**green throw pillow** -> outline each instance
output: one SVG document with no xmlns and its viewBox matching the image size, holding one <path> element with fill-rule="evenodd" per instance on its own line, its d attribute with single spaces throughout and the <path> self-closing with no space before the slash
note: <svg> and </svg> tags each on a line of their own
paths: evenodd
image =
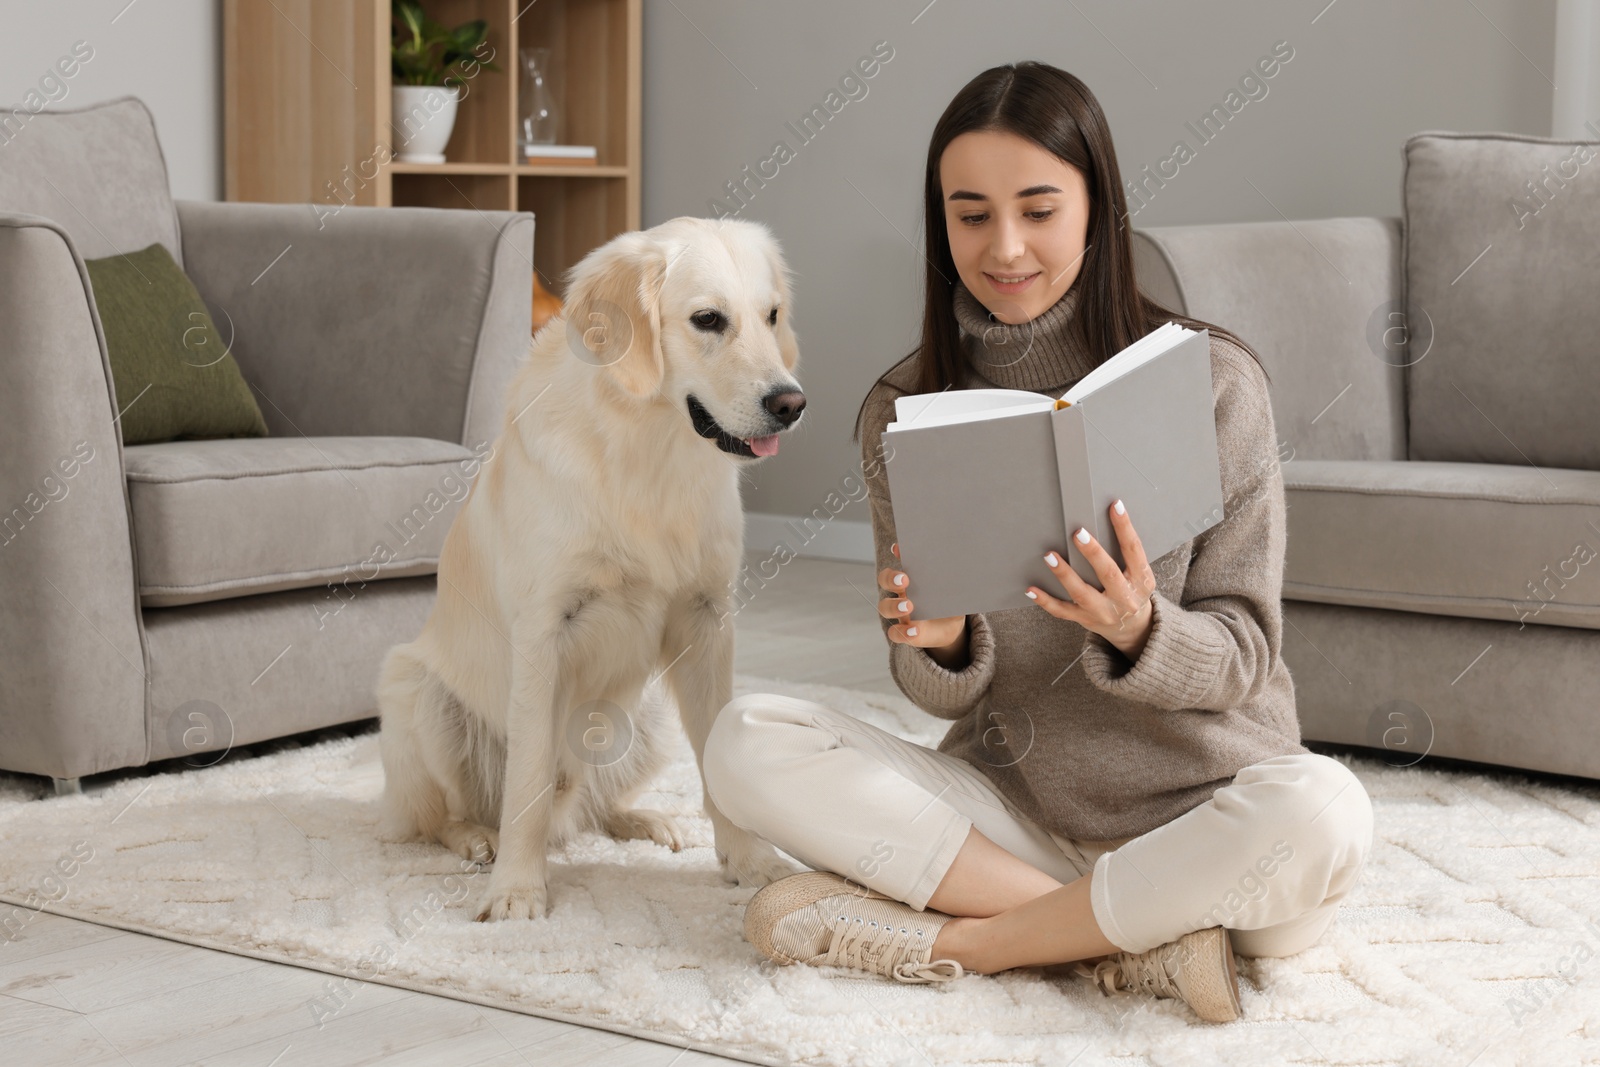
<svg viewBox="0 0 1600 1067">
<path fill-rule="evenodd" d="M 269 431 L 259 408 L 232 355 L 222 341 L 200 295 L 163 244 L 155 243 L 136 253 L 85 260 L 106 340 L 125 445 L 191 438 L 266 436 Z"/>
</svg>

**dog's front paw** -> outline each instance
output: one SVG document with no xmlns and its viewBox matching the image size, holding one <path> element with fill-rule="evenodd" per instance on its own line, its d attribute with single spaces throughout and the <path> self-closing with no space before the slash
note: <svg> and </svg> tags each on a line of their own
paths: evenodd
<svg viewBox="0 0 1600 1067">
<path fill-rule="evenodd" d="M 724 877 L 740 886 L 759 888 L 800 871 L 782 857 L 770 843 L 744 833 L 739 840 L 727 841 L 728 847 L 724 849 L 720 841 L 716 849 Z"/>
<path fill-rule="evenodd" d="M 499 889 L 491 886 L 483 900 L 474 918 L 477 922 L 540 918 L 546 914 L 547 890 L 544 885 L 532 886 L 518 886 Z"/>
<path fill-rule="evenodd" d="M 605 828 L 607 833 L 620 840 L 640 839 L 653 841 L 676 852 L 681 850 L 684 844 L 683 833 L 676 820 L 666 813 L 648 809 L 614 810 L 606 820 Z"/>
</svg>

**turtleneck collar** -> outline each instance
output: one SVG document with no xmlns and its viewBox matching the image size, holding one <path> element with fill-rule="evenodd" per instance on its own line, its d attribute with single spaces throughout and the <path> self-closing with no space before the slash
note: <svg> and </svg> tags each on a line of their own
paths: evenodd
<svg viewBox="0 0 1600 1067">
<path fill-rule="evenodd" d="M 953 310 L 959 326 L 969 368 L 987 382 L 997 387 L 1058 394 L 1097 366 L 1099 361 L 1085 347 L 1073 322 L 1080 291 L 1075 283 L 1050 307 L 1031 320 L 1013 325 L 1000 322 L 958 279 L 954 287 Z"/>
</svg>

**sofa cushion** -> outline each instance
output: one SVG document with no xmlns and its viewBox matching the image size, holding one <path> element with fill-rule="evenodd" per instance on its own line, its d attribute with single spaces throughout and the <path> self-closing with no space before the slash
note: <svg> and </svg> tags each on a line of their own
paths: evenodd
<svg viewBox="0 0 1600 1067">
<path fill-rule="evenodd" d="M 445 535 L 480 465 L 480 457 L 459 444 L 417 437 L 266 437 L 167 442 L 124 447 L 124 457 L 133 517 L 139 591 L 143 606 L 171 606 L 329 583 L 332 610 L 372 579 L 434 573 Z"/>
<path fill-rule="evenodd" d="M 1509 465 L 1422 461 L 1293 460 L 1283 463 L 1288 528 L 1283 596 L 1287 599 L 1499 620 L 1600 630 L 1600 472 Z"/>
<path fill-rule="evenodd" d="M 1424 133 L 1409 138 L 1404 148 L 1404 262 L 1411 347 L 1408 358 L 1409 457 L 1418 460 L 1499 463 L 1600 470 L 1600 435 L 1588 431 L 1600 406 L 1600 303 L 1594 296 L 1600 273 L 1600 144 L 1498 134 Z"/>
<path fill-rule="evenodd" d="M 80 109 L 7 112 L 2 109 L 4 165 L 0 167 L 0 210 L 40 215 L 55 221 L 68 233 L 80 255 L 86 259 L 126 253 L 159 241 L 181 267 L 183 256 L 167 170 L 151 112 L 139 98 L 127 96 Z"/>
<path fill-rule="evenodd" d="M 202 298 L 163 245 L 157 242 L 138 252 L 85 261 L 111 367 L 120 428 L 124 444 L 142 444 L 174 439 L 268 435 L 265 420 L 229 349 L 220 338 Z"/>
<path fill-rule="evenodd" d="M 1163 226 L 1132 233 L 1140 287 L 1168 301 L 1167 307 L 1224 326 L 1248 342 L 1267 365 L 1276 430 L 1304 458 L 1406 459 L 1405 372 L 1384 346 L 1384 316 L 1399 297 L 1401 234 L 1398 218 L 1356 218 Z"/>
</svg>

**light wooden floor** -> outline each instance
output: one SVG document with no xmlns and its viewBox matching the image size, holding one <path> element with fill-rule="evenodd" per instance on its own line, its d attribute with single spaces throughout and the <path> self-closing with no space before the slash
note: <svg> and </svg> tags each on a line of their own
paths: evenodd
<svg viewBox="0 0 1600 1067">
<path fill-rule="evenodd" d="M 683 1067 L 732 1061 L 700 1052 L 376 984 L 359 985 L 344 1010 L 319 1030 L 305 1005 L 333 978 L 323 973 L 219 952 L 40 913 L 9 943 L 0 936 L 0 1064 L 10 1067 L 237 1065 L 252 1067 L 337 1067 L 374 1063 L 557 1067 L 595 1063 L 627 1067 Z M 874 568 L 870 565 L 793 558 L 760 588 L 750 590 L 736 618 L 737 672 L 897 693 L 887 671 L 887 648 L 876 621 Z M 122 776 L 103 775 L 84 781 L 86 791 L 101 789 Z"/>
</svg>

